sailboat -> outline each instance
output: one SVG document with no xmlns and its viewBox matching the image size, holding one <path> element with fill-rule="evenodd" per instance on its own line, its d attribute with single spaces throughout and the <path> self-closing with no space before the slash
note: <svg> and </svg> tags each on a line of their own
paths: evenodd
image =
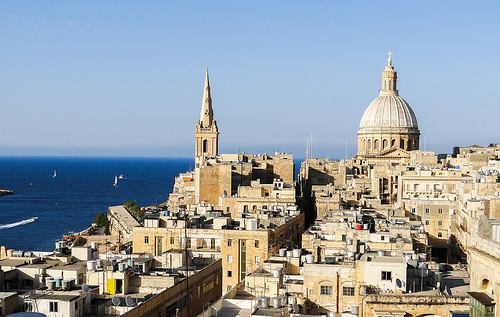
<svg viewBox="0 0 500 317">
<path fill-rule="evenodd" d="M 56 171 L 55 169 L 54 171 L 53 178 L 55 178 L 57 176 Z"/>
<path fill-rule="evenodd" d="M 112 186 L 117 186 L 118 179 L 116 174 L 115 176 L 115 178 L 114 185 Z"/>
</svg>

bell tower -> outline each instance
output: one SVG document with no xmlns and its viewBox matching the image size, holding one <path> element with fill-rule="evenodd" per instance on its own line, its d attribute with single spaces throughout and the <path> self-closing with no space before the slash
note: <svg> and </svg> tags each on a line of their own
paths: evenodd
<svg viewBox="0 0 500 317">
<path fill-rule="evenodd" d="M 195 157 L 202 157 L 204 158 L 218 155 L 218 136 L 219 134 L 216 122 L 213 118 L 212 100 L 210 92 L 209 77 L 207 68 L 204 89 L 201 112 L 200 113 L 200 118 L 197 122 L 195 130 Z"/>
</svg>

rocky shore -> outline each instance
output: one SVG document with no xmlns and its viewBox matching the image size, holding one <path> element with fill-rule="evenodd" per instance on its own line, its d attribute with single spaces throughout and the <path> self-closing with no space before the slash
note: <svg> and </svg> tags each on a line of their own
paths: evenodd
<svg viewBox="0 0 500 317">
<path fill-rule="evenodd" d="M 13 191 L 9 190 L 0 190 L 0 197 L 8 195 L 13 195 L 14 193 Z"/>
</svg>

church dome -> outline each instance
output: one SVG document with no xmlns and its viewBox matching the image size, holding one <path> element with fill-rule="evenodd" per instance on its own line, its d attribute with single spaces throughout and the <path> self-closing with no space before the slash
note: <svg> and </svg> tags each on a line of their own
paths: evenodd
<svg viewBox="0 0 500 317">
<path fill-rule="evenodd" d="M 392 65 L 391 52 L 389 52 L 389 56 L 388 63 L 382 73 L 382 88 L 379 95 L 366 109 L 361 119 L 358 132 L 358 155 L 366 157 L 380 155 L 386 155 L 389 150 L 396 148 L 406 151 L 419 150 L 419 139 L 420 133 L 418 126 L 416 115 L 410 106 L 400 95 L 396 88 L 397 84 L 397 73 Z"/>
<path fill-rule="evenodd" d="M 409 104 L 397 94 L 391 95 L 382 95 L 382 94 L 372 102 L 365 111 L 361 119 L 359 129 L 361 130 L 370 129 L 413 128 L 418 129 L 418 123 L 415 114 Z"/>
</svg>

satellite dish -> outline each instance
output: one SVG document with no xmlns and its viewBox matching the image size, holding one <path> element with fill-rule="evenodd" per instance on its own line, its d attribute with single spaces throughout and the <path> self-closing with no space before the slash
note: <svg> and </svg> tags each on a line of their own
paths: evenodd
<svg viewBox="0 0 500 317">
<path fill-rule="evenodd" d="M 82 286 L 82 290 L 87 293 L 89 291 L 90 287 L 85 283 L 83 283 Z"/>
<path fill-rule="evenodd" d="M 177 268 L 172 268 L 172 273 L 174 274 L 178 274 L 178 272 Z"/>
<path fill-rule="evenodd" d="M 119 306 L 121 301 L 120 298 L 121 297 L 115 296 L 112 298 L 112 302 L 114 306 Z"/>
<path fill-rule="evenodd" d="M 460 262 L 458 262 L 458 265 L 460 269 L 463 269 L 463 264 Z"/>
<path fill-rule="evenodd" d="M 130 307 L 135 306 L 135 302 L 134 298 L 130 296 L 126 296 L 125 300 L 126 304 L 126 305 Z"/>
<path fill-rule="evenodd" d="M 396 280 L 396 284 L 398 288 L 401 288 L 402 286 L 402 282 L 398 277 Z"/>
<path fill-rule="evenodd" d="M 92 254 L 94 259 L 98 259 L 99 255 L 97 251 L 94 251 Z"/>
</svg>

